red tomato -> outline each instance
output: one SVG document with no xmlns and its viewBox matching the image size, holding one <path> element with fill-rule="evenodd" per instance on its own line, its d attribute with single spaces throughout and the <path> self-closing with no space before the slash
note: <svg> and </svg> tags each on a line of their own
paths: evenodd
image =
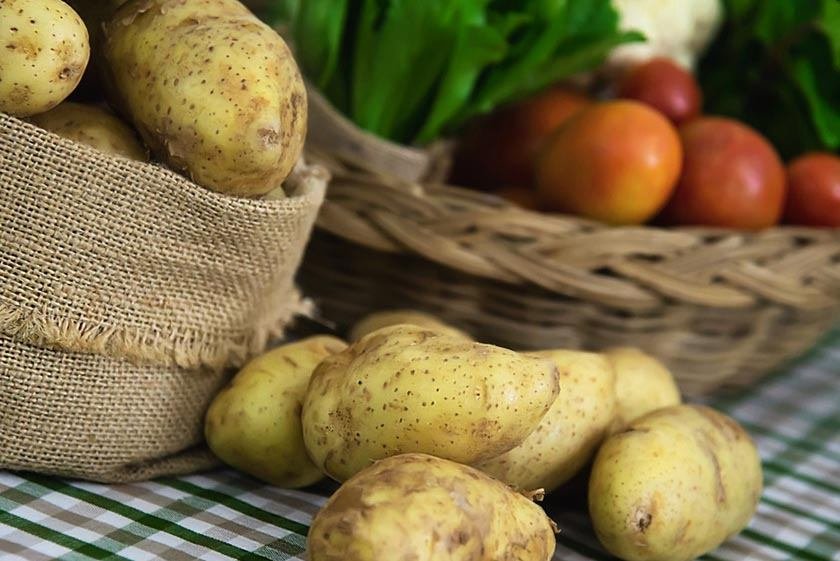
<svg viewBox="0 0 840 561">
<path fill-rule="evenodd" d="M 656 58 L 634 68 L 621 82 L 618 93 L 619 97 L 636 100 L 649 105 L 663 113 L 676 124 L 681 124 L 699 115 L 702 103 L 702 93 L 696 80 L 692 74 L 667 58 Z"/>
<path fill-rule="evenodd" d="M 827 153 L 810 153 L 796 159 L 789 164 L 787 169 L 788 185 L 788 193 L 785 210 L 785 221 L 792 224 L 822 227 L 840 227 L 840 157 Z"/>
<path fill-rule="evenodd" d="M 786 190 L 784 166 L 773 146 L 762 136 L 747 125 L 731 119 L 716 117 L 702 117 L 682 126 L 680 130 L 685 156 L 682 177 L 664 212 L 664 218 L 671 223 L 756 230 L 775 225 L 781 216 Z"/>
<path fill-rule="evenodd" d="M 453 183 L 482 188 L 501 188 L 510 185 L 531 186 L 534 179 L 534 159 L 542 142 L 570 117 L 589 104 L 591 100 L 583 94 L 565 87 L 555 87 L 524 101 L 501 109 L 476 123 L 467 130 L 456 151 L 452 179 Z"/>
<path fill-rule="evenodd" d="M 676 129 L 662 114 L 643 104 L 633 101 L 620 100 L 595 104 L 576 115 L 549 139 L 539 157 L 537 167 L 537 185 L 541 200 L 548 209 L 576 214 L 613 224 L 639 224 L 645 222 L 659 211 L 671 194 L 678 179 L 682 161 L 682 150 Z"/>
</svg>

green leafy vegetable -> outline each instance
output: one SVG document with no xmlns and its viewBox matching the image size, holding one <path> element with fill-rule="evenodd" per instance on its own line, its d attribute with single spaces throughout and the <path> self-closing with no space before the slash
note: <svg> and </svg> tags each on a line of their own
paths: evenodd
<svg viewBox="0 0 840 561">
<path fill-rule="evenodd" d="M 821 32 L 825 34 L 832 50 L 833 62 L 835 68 L 840 68 L 840 1 L 836 0 L 832 2 L 824 2 L 822 15 L 816 23 Z"/>
<path fill-rule="evenodd" d="M 275 16 L 289 27 L 303 71 L 337 108 L 363 128 L 388 139 L 411 144 L 424 144 L 454 131 L 470 119 L 542 89 L 562 79 L 597 66 L 615 45 L 644 38 L 639 33 L 618 31 L 618 16 L 609 0 L 277 0 Z"/>
<path fill-rule="evenodd" d="M 301 2 L 307 7 L 302 10 L 299 2 L 290 3 L 290 11 L 294 10 L 296 25 L 296 32 L 302 36 L 309 36 L 315 33 L 319 37 L 319 41 L 313 41 L 308 49 L 298 52 L 302 63 L 306 68 L 315 67 L 320 69 L 319 74 L 311 77 L 316 84 L 325 84 L 330 76 L 334 73 L 338 61 L 341 36 L 346 15 L 347 0 L 332 1 L 328 7 L 326 4 L 310 3 L 304 0 Z M 296 4 L 293 9 L 291 4 Z"/>
<path fill-rule="evenodd" d="M 699 66 L 699 75 L 706 99 L 706 112 L 727 115 L 743 120 L 767 135 L 785 157 L 789 158 L 811 150 L 840 151 L 840 2 L 833 0 L 724 0 L 727 16 L 725 26 Z"/>
</svg>

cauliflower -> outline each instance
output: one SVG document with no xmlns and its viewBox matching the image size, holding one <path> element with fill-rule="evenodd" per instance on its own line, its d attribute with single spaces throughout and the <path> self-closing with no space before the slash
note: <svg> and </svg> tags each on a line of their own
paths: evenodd
<svg viewBox="0 0 840 561">
<path fill-rule="evenodd" d="M 610 74 L 619 74 L 631 67 L 656 57 L 667 57 L 689 70 L 693 70 L 697 60 L 717 32 L 723 18 L 723 8 L 720 0 L 613 0 L 613 4 L 620 15 L 620 27 L 625 30 L 638 30 L 646 36 L 646 42 L 622 45 L 613 50 L 605 63 L 605 70 Z"/>
</svg>

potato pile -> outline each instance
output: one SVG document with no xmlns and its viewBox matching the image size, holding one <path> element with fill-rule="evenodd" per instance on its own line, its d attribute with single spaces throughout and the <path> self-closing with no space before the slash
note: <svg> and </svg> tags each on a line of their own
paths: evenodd
<svg viewBox="0 0 840 561">
<path fill-rule="evenodd" d="M 304 442 L 315 463 L 329 476 L 339 481 L 346 480 L 375 460 L 407 452 L 422 452 L 466 464 L 472 464 L 496 457 L 522 442 L 534 431 L 557 397 L 559 388 L 557 368 L 550 361 L 523 355 L 501 348 L 465 340 L 424 328 L 406 324 L 382 328 L 367 335 L 343 352 L 325 359 L 313 374 L 303 404 L 302 415 Z"/>
<path fill-rule="evenodd" d="M 318 336 L 282 346 L 246 365 L 217 397 L 206 414 L 205 435 L 212 450 L 222 461 L 275 485 L 297 487 L 312 484 L 325 475 L 343 484 L 314 519 L 308 538 L 309 561 L 373 561 L 387 551 L 391 559 L 548 561 L 554 552 L 553 523 L 533 501 L 571 481 L 574 476 L 589 473 L 588 506 L 598 538 L 612 554 L 629 561 L 687 561 L 712 550 L 745 527 L 755 511 L 762 488 L 761 463 L 753 441 L 735 421 L 704 406 L 684 405 L 671 373 L 659 361 L 635 348 L 613 348 L 600 353 L 560 350 L 521 353 L 473 341 L 468 335 L 424 313 L 400 310 L 370 315 L 352 329 L 350 346 L 332 337 Z"/>
<path fill-rule="evenodd" d="M 149 151 L 160 162 L 214 191 L 244 197 L 279 196 L 282 184 L 300 157 L 306 133 L 307 102 L 304 84 L 291 52 L 279 35 L 236 0 L 67 0 L 73 7 L 60 0 L 6 0 L 0 3 L 0 41 L 4 54 L 0 59 L 0 110 L 98 150 L 137 160 L 148 160 Z M 66 101 L 85 75 L 85 86 L 78 96 L 95 100 L 85 105 Z M 133 128 L 108 112 L 105 98 Z"/>
</svg>

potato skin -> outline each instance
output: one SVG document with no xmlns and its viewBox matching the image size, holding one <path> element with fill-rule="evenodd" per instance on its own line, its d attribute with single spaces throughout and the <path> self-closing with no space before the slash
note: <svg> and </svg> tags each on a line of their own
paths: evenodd
<svg viewBox="0 0 840 561">
<path fill-rule="evenodd" d="M 205 416 L 205 436 L 211 450 L 226 463 L 267 482 L 282 487 L 303 487 L 319 481 L 324 476 L 309 458 L 304 446 L 300 416 L 301 405 L 311 373 L 323 359 L 346 348 L 344 341 L 328 336 L 316 336 L 278 347 L 249 362 L 213 400 Z"/>
<path fill-rule="evenodd" d="M 61 0 L 6 0 L 0 3 L 0 79 L 0 111 L 19 117 L 25 117 L 44 112 L 56 106 L 68 96 L 79 83 L 89 60 L 90 50 L 88 31 L 79 15 Z"/>
<path fill-rule="evenodd" d="M 536 427 L 559 393 L 557 368 L 548 360 L 525 356 L 502 348 L 481 344 L 411 325 L 396 325 L 373 332 L 352 345 L 345 351 L 325 359 L 313 374 L 304 402 L 302 418 L 305 444 L 314 462 L 333 479 L 344 481 L 377 459 L 408 452 L 426 453 L 466 464 L 472 464 L 500 454 L 521 443 Z"/>
<path fill-rule="evenodd" d="M 118 155 L 140 161 L 148 161 L 148 153 L 132 129 L 115 116 L 101 107 L 70 102 L 64 102 L 49 111 L 32 117 L 28 119 L 31 123 L 61 136 L 90 146 L 103 152 Z"/>
<path fill-rule="evenodd" d="M 557 367 L 559 373 L 560 393 L 538 426 L 520 445 L 505 453 L 475 466 L 486 473 L 516 488 L 524 490 L 544 489 L 548 493 L 573 477 L 592 457 L 607 434 L 614 418 L 616 405 L 614 388 L 615 378 L 612 366 L 602 355 L 578 351 L 554 350 L 527 353 L 531 355 L 551 359 Z"/>
<path fill-rule="evenodd" d="M 432 329 L 456 336 L 471 340 L 469 335 L 445 323 L 433 316 L 419 311 L 407 309 L 403 310 L 389 310 L 371 313 L 363 318 L 352 327 L 348 338 L 352 343 L 370 333 L 384 327 L 402 324 L 409 324 Z"/>
<path fill-rule="evenodd" d="M 198 184 L 220 192 L 247 197 L 261 196 L 280 186 L 300 157 L 306 132 L 307 100 L 303 80 L 289 49 L 277 33 L 254 16 L 237 0 L 131 0 L 120 8 L 105 25 L 104 53 L 112 86 L 118 102 L 154 153 L 171 167 L 188 175 Z"/>
<path fill-rule="evenodd" d="M 759 455 L 750 437 L 734 420 L 705 406 L 693 405 L 678 405 L 655 411 L 636 420 L 623 432 L 611 436 L 602 446 L 595 459 L 589 484 L 589 504 L 590 514 L 597 536 L 607 550 L 626 561 L 688 561 L 714 549 L 731 536 L 742 530 L 755 512 L 762 488 L 762 473 Z"/>
<path fill-rule="evenodd" d="M 387 559 L 421 561 L 550 561 L 556 545 L 552 523 L 539 506 L 495 480 L 472 468 L 424 454 L 404 454 L 377 461 L 344 483 L 315 517 L 308 536 L 309 561 L 381 561 Z"/>
<path fill-rule="evenodd" d="M 659 360 L 635 347 L 616 347 L 605 351 L 605 355 L 615 369 L 616 385 L 617 410 L 612 432 L 620 431 L 636 419 L 657 409 L 680 404 L 682 400 L 679 389 L 670 371 Z"/>
</svg>

